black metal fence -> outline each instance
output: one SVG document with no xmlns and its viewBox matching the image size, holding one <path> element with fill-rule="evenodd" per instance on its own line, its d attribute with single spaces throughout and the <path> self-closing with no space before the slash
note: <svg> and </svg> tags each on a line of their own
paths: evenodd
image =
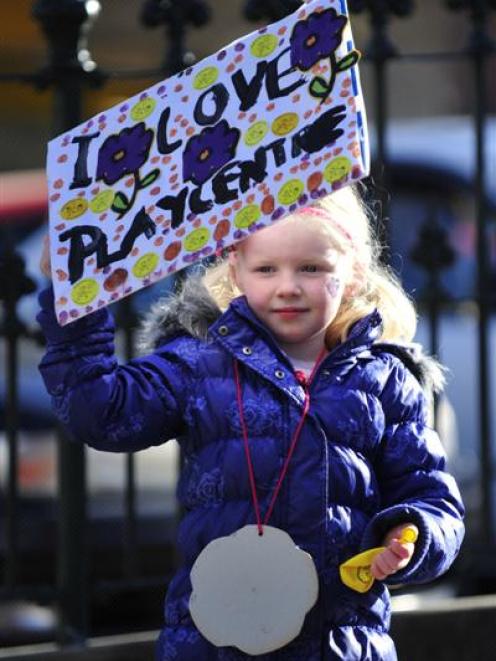
<svg viewBox="0 0 496 661">
<path fill-rule="evenodd" d="M 3 305 L 2 332 L 5 361 L 5 422 L 0 444 L 5 444 L 6 472 L 2 492 L 0 558 L 3 579 L 0 594 L 3 605 L 11 615 L 19 603 L 37 603 L 55 608 L 58 614 L 54 631 L 44 635 L 64 644 L 82 642 L 99 628 L 95 623 L 103 619 L 112 631 L 159 626 L 161 610 L 160 602 L 166 581 L 175 564 L 172 544 L 175 516 L 153 518 L 151 526 L 161 525 L 165 532 L 154 546 L 141 535 L 137 501 L 135 456 L 127 456 L 121 516 L 110 534 L 118 540 L 107 549 L 95 550 L 94 539 L 109 532 L 88 522 L 86 463 L 85 450 L 60 438 L 57 448 L 58 464 L 57 506 L 45 531 L 49 538 L 27 549 L 19 545 L 20 532 L 40 513 L 30 511 L 19 489 L 19 418 L 18 365 L 21 342 L 41 342 L 37 332 L 23 324 L 18 314 L 19 301 L 35 286 L 26 276 L 9 229 L 1 230 L 0 295 Z M 391 41 L 390 24 L 392 17 L 407 20 L 419 10 L 410 0 L 350 0 L 351 13 L 367 13 L 370 32 L 362 66 L 373 87 L 373 98 L 368 99 L 377 134 L 374 164 L 375 189 L 383 196 L 380 228 L 389 237 L 387 189 L 400 189 L 405 180 L 401 168 L 393 169 L 385 137 L 389 121 L 388 94 L 391 63 L 463 61 L 471 68 L 473 81 L 471 119 L 475 134 L 475 171 L 467 186 L 474 203 L 476 287 L 468 297 L 476 307 L 478 430 L 474 430 L 479 467 L 476 503 L 477 518 L 469 523 L 469 539 L 457 577 L 490 580 L 496 588 L 495 451 L 491 425 L 491 361 L 496 349 L 491 329 L 496 310 L 496 260 L 490 249 L 496 233 L 490 223 L 495 219 L 496 202 L 487 186 L 488 65 L 495 60 L 495 47 L 487 28 L 496 6 L 495 0 L 445 0 L 442 4 L 446 12 L 464 11 L 471 26 L 470 40 L 457 51 L 408 55 Z M 53 135 L 69 129 L 83 120 L 83 96 L 117 78 L 159 80 L 192 63 L 187 41 L 189 27 L 209 24 L 210 8 L 207 0 L 147 0 L 142 3 L 141 19 L 144 25 L 164 27 L 164 61 L 159 67 L 144 71 L 103 71 L 92 61 L 85 39 L 101 8 L 96 0 L 34 0 L 31 14 L 45 34 L 49 63 L 37 72 L 3 74 L 0 80 L 49 90 L 53 96 Z M 427 285 L 418 301 L 428 325 L 430 349 L 442 357 L 442 313 L 455 307 L 442 286 L 442 272 L 459 257 L 449 246 L 449 233 L 429 217 L 420 225 L 413 252 L 405 260 L 413 259 L 428 274 Z M 249 20 L 272 22 L 297 9 L 300 0 L 248 0 L 239 6 Z M 124 336 L 123 357 L 131 357 L 136 320 L 129 302 L 123 301 L 117 313 Z M 144 599 L 136 609 L 135 597 L 149 590 L 156 620 L 149 621 Z M 27 625 L 24 640 L 35 640 L 36 632 Z M 110 609 L 119 613 L 119 625 L 108 616 Z M 45 572 L 40 567 L 50 556 L 52 564 Z M 4 634 L 0 641 L 21 642 Z M 419 188 L 426 184 L 419 169 Z M 55 552 L 47 555 L 47 547 L 55 547 Z"/>
</svg>

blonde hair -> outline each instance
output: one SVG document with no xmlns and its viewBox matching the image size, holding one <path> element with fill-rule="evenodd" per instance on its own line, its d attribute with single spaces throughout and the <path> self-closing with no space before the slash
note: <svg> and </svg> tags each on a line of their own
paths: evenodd
<svg viewBox="0 0 496 661">
<path fill-rule="evenodd" d="M 351 281 L 345 289 L 340 307 L 327 332 L 326 343 L 330 347 L 346 339 L 351 326 L 377 308 L 381 315 L 383 323 L 380 341 L 410 342 L 415 335 L 417 320 L 415 309 L 394 273 L 380 261 L 381 248 L 371 229 L 372 214 L 363 202 L 358 192 L 352 186 L 347 186 L 321 199 L 311 208 L 315 212 L 296 211 L 280 222 L 291 222 L 303 218 L 308 225 L 312 224 L 328 238 L 334 247 L 344 254 L 350 255 L 352 272 Z M 203 282 L 214 299 L 223 311 L 233 299 L 241 294 L 230 274 L 228 260 L 224 260 L 205 271 Z"/>
</svg>

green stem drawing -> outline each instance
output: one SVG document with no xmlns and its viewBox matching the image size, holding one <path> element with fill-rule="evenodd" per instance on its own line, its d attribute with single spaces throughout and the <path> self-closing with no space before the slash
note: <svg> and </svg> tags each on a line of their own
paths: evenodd
<svg viewBox="0 0 496 661">
<path fill-rule="evenodd" d="M 133 206 L 139 191 L 152 184 L 160 175 L 160 171 L 157 167 L 140 180 L 139 170 L 133 173 L 134 179 L 134 188 L 130 199 L 121 191 L 117 192 L 114 198 L 111 209 L 118 214 L 116 219 L 120 220 Z"/>
<path fill-rule="evenodd" d="M 321 104 L 328 98 L 332 91 L 334 86 L 337 74 L 350 68 L 356 64 L 360 58 L 360 52 L 354 49 L 337 62 L 334 54 L 332 54 L 329 59 L 331 75 L 328 81 L 321 76 L 317 76 L 311 80 L 309 91 L 311 95 L 320 99 Z"/>
</svg>

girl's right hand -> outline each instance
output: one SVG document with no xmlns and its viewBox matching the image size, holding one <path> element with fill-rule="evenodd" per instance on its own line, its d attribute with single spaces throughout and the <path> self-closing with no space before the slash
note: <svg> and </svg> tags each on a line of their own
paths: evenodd
<svg viewBox="0 0 496 661">
<path fill-rule="evenodd" d="M 42 252 L 40 260 L 40 269 L 43 274 L 49 279 L 51 279 L 50 249 L 49 234 L 45 234 L 43 241 L 43 245 Z"/>
<path fill-rule="evenodd" d="M 371 567 L 372 576 L 377 579 L 382 580 L 402 569 L 409 563 L 413 555 L 415 548 L 414 542 L 404 540 L 403 538 L 407 529 L 413 533 L 413 538 L 416 540 L 418 536 L 418 528 L 412 523 L 398 525 L 389 532 L 384 541 L 385 549 L 374 558 Z"/>
</svg>

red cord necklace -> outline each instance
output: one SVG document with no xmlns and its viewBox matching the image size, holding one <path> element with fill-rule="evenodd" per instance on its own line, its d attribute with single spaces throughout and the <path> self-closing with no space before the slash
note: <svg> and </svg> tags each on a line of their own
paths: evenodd
<svg viewBox="0 0 496 661">
<path fill-rule="evenodd" d="M 257 524 L 248 524 L 224 537 L 218 537 L 207 544 L 195 561 L 190 574 L 192 592 L 189 602 L 190 614 L 195 624 L 204 637 L 216 646 L 234 646 L 250 655 L 264 654 L 281 648 L 295 638 L 301 630 L 306 615 L 318 600 L 318 576 L 312 556 L 297 546 L 286 531 L 267 525 L 310 406 L 309 385 L 324 354 L 322 350 L 308 380 L 302 372 L 296 372 L 297 379 L 305 387 L 305 398 L 301 417 L 291 440 L 290 446 L 266 514 L 262 521 L 248 439 L 248 433 L 244 415 L 238 365 L 234 358 L 234 376 L 252 497 Z"/>
<path fill-rule="evenodd" d="M 249 445 L 247 425 L 245 421 L 240 379 L 238 365 L 238 361 L 234 358 L 234 373 L 239 414 L 243 435 L 245 452 L 247 463 L 252 500 L 254 508 L 258 531 L 259 535 L 263 535 L 263 526 L 268 524 L 272 512 L 286 474 L 304 423 L 310 407 L 310 398 L 309 387 L 320 364 L 328 350 L 324 347 L 320 352 L 313 367 L 311 374 L 307 379 L 302 371 L 295 371 L 298 381 L 303 385 L 305 392 L 305 398 L 303 407 L 303 411 L 290 443 L 290 446 L 279 477 L 275 487 L 266 514 L 262 520 L 257 492 L 253 467 Z"/>
</svg>

